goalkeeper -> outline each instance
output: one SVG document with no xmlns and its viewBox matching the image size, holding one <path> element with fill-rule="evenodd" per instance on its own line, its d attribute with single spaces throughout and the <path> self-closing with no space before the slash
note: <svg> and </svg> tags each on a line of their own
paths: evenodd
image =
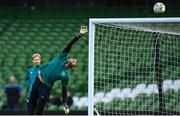
<svg viewBox="0 0 180 116">
<path fill-rule="evenodd" d="M 63 50 L 58 57 L 55 58 L 47 64 L 43 66 L 42 67 L 40 70 L 41 71 L 40 73 L 33 84 L 31 94 L 29 100 L 29 113 L 32 114 L 42 114 L 43 112 L 44 107 L 49 96 L 52 88 L 55 81 L 60 80 L 61 80 L 62 86 L 62 96 L 65 114 L 68 114 L 69 112 L 69 108 L 67 104 L 67 87 L 69 78 L 68 73 L 69 73 L 68 69 L 75 67 L 77 63 L 76 59 L 71 59 L 67 60 L 67 56 L 71 48 L 79 39 L 84 34 L 88 31 L 86 26 L 82 26 L 79 33 L 71 40 Z"/>
</svg>

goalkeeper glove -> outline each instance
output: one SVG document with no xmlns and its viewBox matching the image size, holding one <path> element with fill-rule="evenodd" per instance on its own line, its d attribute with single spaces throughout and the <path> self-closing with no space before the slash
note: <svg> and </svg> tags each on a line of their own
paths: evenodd
<svg viewBox="0 0 180 116">
<path fill-rule="evenodd" d="M 65 114 L 69 114 L 69 107 L 66 105 L 64 105 L 64 110 Z"/>
<path fill-rule="evenodd" d="M 69 59 L 69 65 L 71 68 L 76 66 L 77 62 L 77 60 L 75 59 Z"/>
<path fill-rule="evenodd" d="M 81 34 L 83 35 L 84 34 L 88 32 L 87 27 L 88 26 L 81 26 L 80 33 Z"/>
</svg>

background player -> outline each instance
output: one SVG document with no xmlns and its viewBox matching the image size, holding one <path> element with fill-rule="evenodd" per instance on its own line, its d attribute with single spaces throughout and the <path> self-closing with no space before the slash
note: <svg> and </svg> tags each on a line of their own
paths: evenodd
<svg viewBox="0 0 180 116">
<path fill-rule="evenodd" d="M 40 67 L 42 67 L 41 63 L 40 65 L 41 61 L 41 57 L 40 54 L 36 53 L 32 55 L 32 61 L 34 66 L 28 69 L 25 77 L 25 83 L 27 87 L 27 107 L 29 111 L 29 101 L 30 95 L 32 88 L 32 86 L 35 80 L 38 75 L 38 72 L 40 72 Z"/>
</svg>

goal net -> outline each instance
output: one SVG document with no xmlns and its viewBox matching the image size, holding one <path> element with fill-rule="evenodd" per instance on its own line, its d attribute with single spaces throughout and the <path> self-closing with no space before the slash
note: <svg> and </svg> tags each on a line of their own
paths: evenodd
<svg viewBox="0 0 180 116">
<path fill-rule="evenodd" d="M 89 81 L 89 87 L 88 91 L 89 97 L 89 105 L 88 114 L 90 115 L 94 114 L 94 105 L 97 112 L 101 115 L 118 115 L 123 114 L 134 115 L 143 114 L 147 115 L 164 114 L 174 114 L 180 115 L 179 110 L 180 112 L 180 18 L 140 18 L 130 19 L 126 18 L 124 19 L 90 19 L 89 28 Z"/>
</svg>

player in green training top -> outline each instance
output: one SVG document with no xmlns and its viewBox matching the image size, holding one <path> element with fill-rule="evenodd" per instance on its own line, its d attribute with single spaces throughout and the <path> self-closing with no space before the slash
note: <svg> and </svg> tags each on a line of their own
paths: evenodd
<svg viewBox="0 0 180 116">
<path fill-rule="evenodd" d="M 67 87 L 69 79 L 69 69 L 76 66 L 77 62 L 76 59 L 67 59 L 67 56 L 70 50 L 74 43 L 78 41 L 80 37 L 88 31 L 86 26 L 82 26 L 79 33 L 71 40 L 63 50 L 58 57 L 55 58 L 47 64 L 43 66 L 40 69 L 41 72 L 40 73 L 36 79 L 32 87 L 32 90 L 30 95 L 29 104 L 30 104 L 29 111 L 30 114 L 42 114 L 44 107 L 49 96 L 52 88 L 55 81 L 60 80 L 61 80 L 62 84 L 62 96 L 64 107 L 65 114 L 68 114 L 69 112 L 69 108 L 67 105 Z"/>
<path fill-rule="evenodd" d="M 29 108 L 29 102 L 28 104 L 30 95 L 32 88 L 32 86 L 35 80 L 38 75 L 38 72 L 40 72 L 40 68 L 43 66 L 39 63 L 41 63 L 41 58 L 40 54 L 36 53 L 32 55 L 32 61 L 34 66 L 28 69 L 25 77 L 25 83 L 27 87 L 27 108 Z"/>
</svg>

